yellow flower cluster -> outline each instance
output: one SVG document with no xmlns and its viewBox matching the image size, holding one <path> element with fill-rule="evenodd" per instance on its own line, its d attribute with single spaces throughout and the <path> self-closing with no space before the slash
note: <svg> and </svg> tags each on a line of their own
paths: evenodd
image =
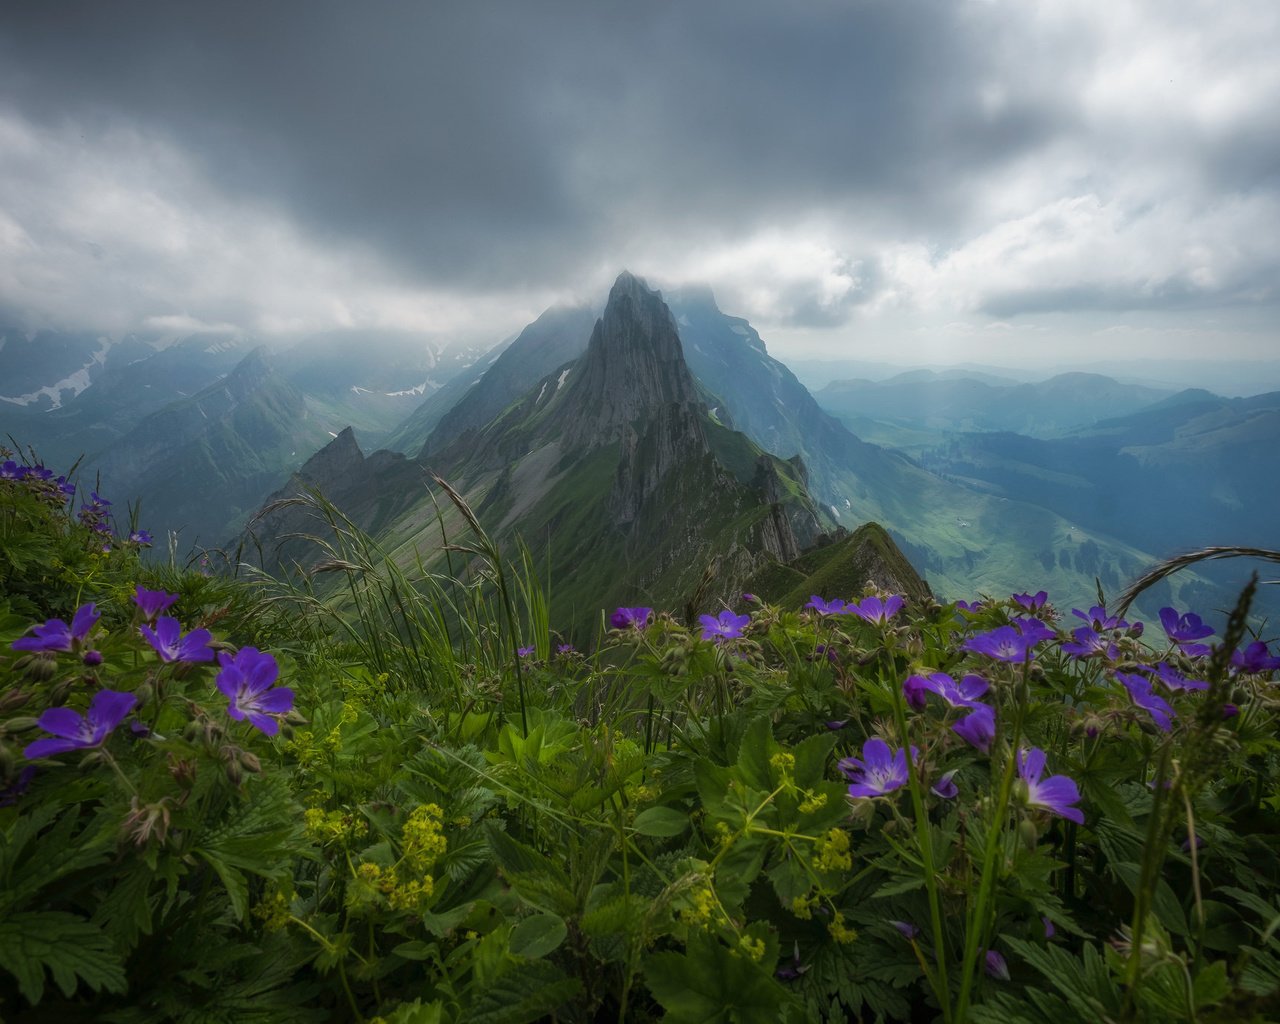
<svg viewBox="0 0 1280 1024">
<path fill-rule="evenodd" d="M 853 928 L 846 925 L 844 917 L 840 911 L 836 911 L 828 926 L 828 930 L 833 939 L 840 944 L 852 944 L 858 937 L 857 931 Z"/>
<path fill-rule="evenodd" d="M 846 871 L 852 868 L 849 835 L 841 829 L 833 828 L 817 844 L 814 864 L 817 869 L 825 872 Z"/>
<path fill-rule="evenodd" d="M 738 946 L 739 950 L 749 959 L 755 962 L 759 962 L 763 957 L 766 951 L 766 947 L 764 941 L 760 939 L 752 939 L 749 935 L 743 934 L 740 939 Z"/>
<path fill-rule="evenodd" d="M 402 851 L 405 862 L 415 870 L 425 874 L 447 850 L 447 841 L 443 832 L 443 810 L 437 805 L 432 803 L 419 806 L 412 811 L 402 827 Z"/>
<path fill-rule="evenodd" d="M 392 909 L 410 911 L 420 911 L 426 909 L 425 905 L 434 892 L 434 879 L 429 875 L 425 875 L 420 879 L 416 879 L 397 885 L 388 896 L 388 901 Z"/>
<path fill-rule="evenodd" d="M 795 758 L 793 754 L 784 751 L 774 754 L 770 759 L 770 765 L 784 777 L 793 772 L 795 765 Z"/>
<path fill-rule="evenodd" d="M 696 887 L 687 896 L 690 905 L 681 908 L 678 912 L 682 922 L 697 927 L 703 927 L 710 923 L 716 913 L 718 902 L 709 881 L 704 878 L 699 881 Z"/>
<path fill-rule="evenodd" d="M 402 882 L 395 867 L 383 867 L 373 862 L 362 862 L 355 870 L 355 883 L 348 889 L 347 900 L 349 908 L 354 911 L 371 908 L 385 902 L 391 909 L 418 912 L 423 911 L 434 892 L 434 878 L 429 874 Z"/>
<path fill-rule="evenodd" d="M 313 733 L 309 730 L 296 731 L 291 740 L 285 743 L 285 750 L 294 756 L 302 768 L 314 768 L 325 761 L 325 751 L 316 745 Z"/>
<path fill-rule="evenodd" d="M 290 907 L 288 899 L 282 893 L 277 890 L 268 895 L 258 904 L 252 910 L 253 915 L 263 921 L 264 927 L 267 931 L 279 931 L 286 927 L 290 918 Z"/>
<path fill-rule="evenodd" d="M 812 910 L 820 903 L 818 896 L 801 895 L 792 900 L 790 909 L 795 916 L 803 920 L 810 920 L 812 917 Z"/>
<path fill-rule="evenodd" d="M 805 798 L 798 807 L 801 814 L 810 814 L 815 812 L 825 806 L 828 798 L 826 793 L 815 793 L 811 790 L 805 790 Z"/>
<path fill-rule="evenodd" d="M 350 810 L 334 810 L 326 811 L 321 808 L 314 807 L 306 809 L 304 817 L 306 830 L 309 837 L 322 844 L 342 842 L 347 843 L 361 838 L 368 833 L 368 823 Z"/>
</svg>

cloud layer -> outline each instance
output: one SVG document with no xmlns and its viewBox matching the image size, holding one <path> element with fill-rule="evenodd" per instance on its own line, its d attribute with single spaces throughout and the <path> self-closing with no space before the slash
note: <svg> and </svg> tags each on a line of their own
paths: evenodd
<svg viewBox="0 0 1280 1024">
<path fill-rule="evenodd" d="M 1280 260 L 1280 8 L 1247 0 L 1027 4 L 1015 1 L 780 5 L 762 0 L 694 4 L 579 4 L 148 3 L 17 6 L 0 24 L 0 310 L 19 322 L 124 330 L 167 316 L 279 334 L 335 326 L 398 326 L 447 334 L 503 333 L 570 292 L 594 294 L 622 265 L 669 281 L 697 278 L 713 284 L 724 308 L 753 317 L 767 334 L 816 347 L 868 336 L 907 338 L 924 327 L 1056 318 L 1058 336 L 1094 332 L 1175 314 L 1254 347 L 1275 319 Z"/>
</svg>

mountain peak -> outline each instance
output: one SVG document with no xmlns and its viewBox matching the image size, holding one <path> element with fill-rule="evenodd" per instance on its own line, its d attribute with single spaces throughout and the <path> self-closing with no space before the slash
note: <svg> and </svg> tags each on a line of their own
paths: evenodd
<svg viewBox="0 0 1280 1024">
<path fill-rule="evenodd" d="M 624 271 L 613 284 L 604 312 L 595 325 L 586 353 L 574 372 L 572 400 L 566 405 L 574 410 L 574 422 L 569 425 L 570 440 L 594 445 L 621 437 L 636 419 L 661 407 L 675 405 L 694 409 L 699 403 L 697 388 L 686 364 L 676 324 L 662 297 L 637 276 Z"/>
</svg>

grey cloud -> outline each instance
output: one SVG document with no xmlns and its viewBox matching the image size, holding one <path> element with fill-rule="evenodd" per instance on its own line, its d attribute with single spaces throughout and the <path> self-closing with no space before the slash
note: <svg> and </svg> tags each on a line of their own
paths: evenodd
<svg viewBox="0 0 1280 1024">
<path fill-rule="evenodd" d="M 948 4 L 777 5 L 771 2 L 684 5 L 540 4 L 164 4 L 21 5 L 8 11 L 2 47 L 4 91 L 33 119 L 75 118 L 88 134 L 125 118 L 179 142 L 227 192 L 270 197 L 324 242 L 365 242 L 392 256 L 406 276 L 478 284 L 555 283 L 635 238 L 683 240 L 700 231 L 739 232 L 818 207 L 866 207 L 876 215 L 936 228 L 963 215 L 963 181 L 1031 148 L 1053 129 L 1060 112 L 1017 103 L 995 118 L 979 111 L 973 85 L 985 58 L 981 27 Z"/>
</svg>

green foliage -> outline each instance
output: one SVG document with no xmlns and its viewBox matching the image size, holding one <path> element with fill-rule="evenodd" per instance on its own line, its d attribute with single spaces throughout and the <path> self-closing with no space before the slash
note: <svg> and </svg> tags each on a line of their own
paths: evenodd
<svg viewBox="0 0 1280 1024">
<path fill-rule="evenodd" d="M 1052 639 L 1026 664 L 993 662 L 961 644 L 1025 614 L 1009 601 L 966 612 L 921 601 L 884 625 L 759 603 L 742 638 L 716 644 L 664 613 L 644 629 L 608 630 L 589 654 L 556 650 L 554 610 L 527 551 L 513 568 L 477 530 L 464 580 L 404 571 L 349 523 L 332 518 L 334 591 L 141 565 L 127 544 L 104 556 L 99 539 L 32 487 L 0 480 L 1 557 L 28 566 L 30 582 L 0 582 L 0 1014 L 17 1020 L 395 1022 L 914 1020 L 975 1021 L 1269 1021 L 1280 1011 L 1280 819 L 1276 689 L 1270 673 L 1244 673 L 1117 631 L 1117 664 L 1168 661 L 1205 678 L 1208 689 L 1166 694 L 1177 714 L 1167 734 L 1127 698 L 1106 659 L 1070 659 Z M 215 665 L 162 662 L 137 631 L 136 584 L 170 590 L 183 631 L 207 627 L 220 651 L 251 644 L 274 655 L 295 702 L 274 736 L 228 716 Z M 50 707 L 83 712 L 103 688 L 139 697 L 133 716 L 95 744 L 33 762 L 23 756 Z M 968 708 L 906 704 L 901 684 L 912 673 L 983 674 L 999 732 L 985 753 L 951 729 Z M 919 752 L 906 779 L 876 798 L 849 799 L 847 771 L 875 737 Z M 1022 747 L 1043 749 L 1049 769 L 1079 783 L 1083 825 L 1038 805 L 1013 768 Z M 93 600 L 103 618 L 68 650 L 24 653 L 9 646 L 43 618 L 68 617 Z M 988 949 L 1005 956 L 1008 980 L 984 972 Z"/>
</svg>

